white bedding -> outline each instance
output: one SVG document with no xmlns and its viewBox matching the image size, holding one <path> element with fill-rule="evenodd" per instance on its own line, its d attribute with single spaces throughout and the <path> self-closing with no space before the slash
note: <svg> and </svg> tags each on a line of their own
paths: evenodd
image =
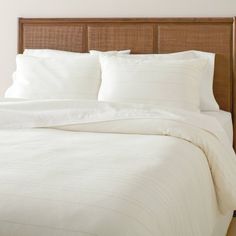
<svg viewBox="0 0 236 236">
<path fill-rule="evenodd" d="M 215 118 L 221 125 L 224 129 L 226 133 L 229 138 L 230 141 L 233 145 L 233 129 L 232 116 L 230 112 L 226 112 L 226 111 L 221 110 L 219 111 L 203 112 L 201 113 Z"/>
<path fill-rule="evenodd" d="M 174 235 L 185 236 L 215 236 L 214 231 L 218 220 L 236 208 L 236 166 L 235 155 L 224 130 L 216 120 L 200 114 L 177 110 L 170 111 L 150 106 L 115 104 L 68 100 L 66 101 L 36 101 L 0 102 L 0 235 L 9 236 L 52 236 L 89 235 L 106 236 L 135 235 L 146 236 L 153 235 L 170 236 Z"/>
</svg>

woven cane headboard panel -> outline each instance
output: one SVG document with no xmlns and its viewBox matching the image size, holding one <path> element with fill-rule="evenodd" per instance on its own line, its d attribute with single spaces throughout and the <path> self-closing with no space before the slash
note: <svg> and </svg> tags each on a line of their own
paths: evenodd
<svg viewBox="0 0 236 236">
<path fill-rule="evenodd" d="M 24 48 L 39 48 L 39 49 L 43 48 L 58 49 L 68 51 L 83 51 L 84 43 L 83 36 L 84 38 L 84 26 L 78 25 L 26 25 L 28 26 L 23 28 Z"/>
<path fill-rule="evenodd" d="M 236 50 L 236 36 L 235 19 L 231 18 L 149 18 L 137 19 L 133 18 L 121 19 L 32 19 L 21 19 L 19 21 L 19 53 L 28 48 L 46 48 L 79 52 L 87 52 L 91 49 L 104 50 L 114 50 L 131 49 L 133 53 L 161 53 L 174 52 L 193 49 L 216 53 L 216 62 L 214 80 L 214 93 L 216 98 L 222 109 L 232 112 L 234 116 L 234 123 L 236 123 Z M 236 144 L 236 127 L 234 135 Z"/>
</svg>

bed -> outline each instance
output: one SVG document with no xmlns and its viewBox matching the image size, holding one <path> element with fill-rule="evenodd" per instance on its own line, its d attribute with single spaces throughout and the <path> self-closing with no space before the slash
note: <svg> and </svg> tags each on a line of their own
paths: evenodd
<svg viewBox="0 0 236 236">
<path fill-rule="evenodd" d="M 62 100 L 25 100 L 15 101 L 2 99 L 0 107 L 0 235 L 5 236 L 54 236 L 95 235 L 99 236 L 138 235 L 142 236 L 155 235 L 168 236 L 172 235 L 187 236 L 226 236 L 236 202 L 236 189 L 234 172 L 236 168 L 232 143 L 236 146 L 235 133 L 236 106 L 235 49 L 235 18 L 145 18 L 143 19 L 19 19 L 19 54 L 26 49 L 53 49 L 77 52 L 87 52 L 92 49 L 105 51 L 131 49 L 133 53 L 167 53 L 193 49 L 216 53 L 216 61 L 214 79 L 214 93 L 222 111 L 200 113 L 163 110 L 152 106 L 145 106 L 134 104 L 99 103 L 92 101 Z"/>
</svg>

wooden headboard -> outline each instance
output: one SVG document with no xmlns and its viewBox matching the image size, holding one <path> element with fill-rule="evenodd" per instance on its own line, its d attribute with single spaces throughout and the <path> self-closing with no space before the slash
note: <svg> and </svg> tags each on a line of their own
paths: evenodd
<svg viewBox="0 0 236 236">
<path fill-rule="evenodd" d="M 79 19 L 29 19 L 19 18 L 19 39 L 18 52 L 21 53 L 28 48 L 45 48 L 79 52 L 87 52 L 92 49 L 102 50 L 114 50 L 131 49 L 133 53 L 167 53 L 193 49 L 198 50 L 212 52 L 216 53 L 216 62 L 214 80 L 214 94 L 221 108 L 232 113 L 235 126 L 234 131 L 234 147 L 236 147 L 236 18 L 125 18 L 109 18 L 105 19 L 95 18 L 87 19 L 83 18 Z"/>
</svg>

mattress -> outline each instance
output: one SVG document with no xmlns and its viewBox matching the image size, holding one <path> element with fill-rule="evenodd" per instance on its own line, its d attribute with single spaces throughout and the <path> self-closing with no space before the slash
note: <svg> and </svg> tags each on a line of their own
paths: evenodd
<svg viewBox="0 0 236 236">
<path fill-rule="evenodd" d="M 139 236 L 171 236 L 221 236 L 225 235 L 233 210 L 236 205 L 235 187 L 235 155 L 223 129 L 215 119 L 195 113 L 179 111 L 171 111 L 149 107 L 80 101 L 21 101 L 21 102 L 0 103 L 0 235 L 29 236 L 85 236 L 89 235 L 106 236 L 134 235 Z"/>
</svg>

